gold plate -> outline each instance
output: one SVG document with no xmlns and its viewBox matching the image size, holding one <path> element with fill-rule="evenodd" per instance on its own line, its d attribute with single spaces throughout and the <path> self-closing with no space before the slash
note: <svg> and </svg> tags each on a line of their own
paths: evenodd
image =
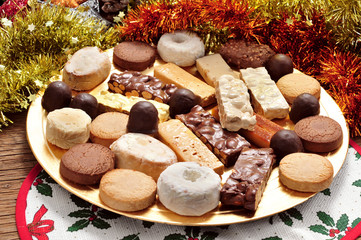
<svg viewBox="0 0 361 240">
<path fill-rule="evenodd" d="M 291 190 L 283 186 L 279 181 L 278 174 L 278 166 L 273 170 L 263 195 L 262 199 L 256 212 L 251 213 L 242 209 L 225 207 L 220 205 L 214 210 L 199 217 L 191 217 L 181 216 L 166 209 L 157 199 L 154 205 L 144 210 L 135 212 L 122 212 L 110 208 L 101 202 L 99 195 L 98 186 L 83 186 L 72 183 L 62 178 L 59 172 L 60 161 L 61 157 L 66 151 L 55 146 L 47 142 L 45 133 L 46 129 L 46 118 L 47 114 L 41 105 L 41 93 L 31 105 L 28 112 L 26 127 L 28 141 L 33 153 L 41 165 L 45 170 L 57 183 L 70 192 L 91 203 L 108 210 L 125 216 L 141 220 L 175 225 L 198 226 L 207 226 L 226 225 L 251 221 L 263 218 L 286 210 L 304 202 L 316 194 L 314 193 L 304 193 Z M 338 122 L 341 126 L 343 133 L 343 144 L 338 150 L 324 155 L 332 162 L 334 169 L 334 176 L 339 172 L 345 160 L 347 154 L 349 141 L 349 130 L 343 115 L 339 107 L 327 93 L 324 89 L 321 89 L 320 105 L 321 105 L 320 115 L 329 116 Z M 92 91 L 99 91 L 106 88 L 106 81 Z M 231 172 L 228 168 L 222 177 L 223 184 Z M 292 128 L 292 124 L 289 125 L 290 121 L 281 123 L 287 128 Z M 143 73 L 151 74 L 152 69 Z M 112 71 L 118 71 L 114 67 Z M 156 64 L 160 64 L 158 60 Z"/>
</svg>

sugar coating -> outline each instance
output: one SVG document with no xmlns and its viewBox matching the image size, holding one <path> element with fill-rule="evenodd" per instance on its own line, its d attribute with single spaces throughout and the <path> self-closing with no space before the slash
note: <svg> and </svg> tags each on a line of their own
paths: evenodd
<svg viewBox="0 0 361 240">
<path fill-rule="evenodd" d="M 253 68 L 241 69 L 242 77 L 251 93 L 251 99 L 255 112 L 266 117 L 268 119 L 281 118 L 286 118 L 289 112 L 289 106 L 286 100 L 278 88 L 276 84 L 270 77 L 265 67 L 260 67 L 258 68 Z"/>
<path fill-rule="evenodd" d="M 222 127 L 230 131 L 237 131 L 243 129 L 253 130 L 256 123 L 256 116 L 253 114 L 253 110 L 250 101 L 250 97 L 247 88 L 245 84 L 242 80 L 238 79 L 231 75 L 223 75 L 217 79 L 216 84 L 216 96 L 218 104 L 219 110 L 220 120 Z"/>
</svg>

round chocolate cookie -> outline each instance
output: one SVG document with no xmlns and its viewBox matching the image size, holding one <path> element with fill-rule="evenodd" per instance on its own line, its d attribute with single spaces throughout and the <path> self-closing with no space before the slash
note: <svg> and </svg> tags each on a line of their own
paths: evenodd
<svg viewBox="0 0 361 240">
<path fill-rule="evenodd" d="M 156 55 L 156 49 L 146 43 L 137 41 L 130 42 L 126 41 L 121 43 L 120 43 L 114 47 L 113 56 L 113 62 L 118 66 L 126 70 L 130 70 L 141 71 L 145 70 L 148 67 L 153 65 L 155 61 Z"/>
<path fill-rule="evenodd" d="M 296 124 L 294 129 L 295 133 L 299 136 L 302 141 L 304 147 L 307 151 L 316 153 L 321 152 L 329 152 L 334 150 L 338 148 L 342 145 L 343 137 L 342 129 L 339 123 L 332 119 L 326 116 L 317 115 L 305 118 L 301 120 Z"/>
<path fill-rule="evenodd" d="M 276 155 L 278 160 L 280 160 L 285 156 L 292 153 L 299 152 L 304 152 L 304 150 L 303 145 L 301 140 L 294 131 L 285 129 L 284 129 L 277 131 L 272 137 L 270 141 L 270 146 L 273 150 Z"/>
<path fill-rule="evenodd" d="M 269 46 L 261 44 L 232 39 L 225 44 L 221 47 L 219 52 L 224 59 L 229 65 L 238 69 L 243 69 L 251 67 L 254 68 L 261 67 L 265 66 L 265 64 L 275 53 Z"/>
<path fill-rule="evenodd" d="M 115 159 L 115 154 L 108 148 L 104 146 L 98 144 L 90 143 L 85 143 L 76 145 L 71 148 L 62 156 L 60 166 L 60 173 L 64 178 L 76 183 L 84 185 L 90 185 L 99 183 L 103 175 L 110 170 L 114 169 Z"/>
</svg>

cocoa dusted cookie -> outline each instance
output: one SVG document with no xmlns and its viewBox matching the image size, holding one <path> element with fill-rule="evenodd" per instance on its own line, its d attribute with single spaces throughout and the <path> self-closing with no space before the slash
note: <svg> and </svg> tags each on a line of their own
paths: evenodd
<svg viewBox="0 0 361 240">
<path fill-rule="evenodd" d="M 307 151 L 316 153 L 321 152 L 329 152 L 335 150 L 341 146 L 343 139 L 343 135 L 341 127 L 339 123 L 332 119 L 326 116 L 317 115 L 305 118 L 297 122 L 294 129 L 295 133 L 299 136 L 302 141 L 304 147 Z"/>
<path fill-rule="evenodd" d="M 120 43 L 114 47 L 113 56 L 113 61 L 117 66 L 126 70 L 142 71 L 154 64 L 156 56 L 156 49 L 146 43 L 137 41 L 125 41 Z"/>
<path fill-rule="evenodd" d="M 265 66 L 266 63 L 275 53 L 269 46 L 262 44 L 247 42 L 243 40 L 238 40 L 232 39 L 222 46 L 219 52 L 224 59 L 229 65 L 238 69 L 245 69 L 250 67 L 254 68 L 261 67 Z"/>
<path fill-rule="evenodd" d="M 75 183 L 85 185 L 90 185 L 99 183 L 103 175 L 110 170 L 114 169 L 115 161 L 115 154 L 108 148 L 102 145 L 93 143 L 85 143 L 76 145 L 71 148 L 62 156 L 60 164 L 60 173 L 62 177 Z"/>
</svg>

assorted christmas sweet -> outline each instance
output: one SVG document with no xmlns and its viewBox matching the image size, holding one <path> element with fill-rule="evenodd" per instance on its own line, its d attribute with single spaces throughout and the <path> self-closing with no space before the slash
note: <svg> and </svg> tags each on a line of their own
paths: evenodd
<svg viewBox="0 0 361 240">
<path fill-rule="evenodd" d="M 319 99 L 324 77 L 334 72 L 326 73 L 322 66 L 327 66 L 327 60 L 322 60 L 324 65 L 311 66 L 309 60 L 304 66 L 300 60 L 306 54 L 310 54 L 305 59 L 318 61 L 329 53 L 329 49 L 313 49 L 315 43 L 308 40 L 302 45 L 310 48 L 296 53 L 294 45 L 285 51 L 288 42 L 281 46 L 284 32 L 293 32 L 295 46 L 315 29 L 321 30 L 311 40 L 327 39 L 323 46 L 333 46 L 320 16 L 315 13 L 312 24 L 306 27 L 304 21 L 291 18 L 292 23 L 286 23 L 284 16 L 266 24 L 263 19 L 252 18 L 253 12 L 245 2 L 238 4 L 232 1 L 210 0 L 202 1 L 204 8 L 199 8 L 201 1 L 197 0 L 187 8 L 188 12 L 181 12 L 187 1 L 181 0 L 174 3 L 171 10 L 168 1 L 144 3 L 137 10 L 129 12 L 123 26 L 119 26 L 120 33 L 126 41 L 114 43 L 116 47 L 113 53 L 103 52 L 95 44 L 79 45 L 71 51 L 73 55 L 59 61 L 58 68 L 64 68 L 61 77 L 47 86 L 42 96 L 43 113 L 46 118 L 46 137 L 51 147 L 65 149 L 60 164 L 60 173 L 65 179 L 80 184 L 99 184 L 99 197 L 108 206 L 120 211 L 138 211 L 151 206 L 157 200 L 172 212 L 188 216 L 200 216 L 222 205 L 231 205 L 256 211 L 269 177 L 277 161 L 280 167 L 280 180 L 283 186 L 298 191 L 320 192 L 331 184 L 333 176 L 333 168 L 326 158 L 303 152 L 320 153 L 336 151 L 343 144 L 343 133 L 339 123 L 328 117 L 319 115 Z M 285 129 L 270 120 L 288 118 L 295 123 L 294 129 Z M 319 179 L 302 172 L 305 166 L 326 177 Z M 167 21 L 157 22 L 156 17 L 149 13 L 155 9 L 168 10 L 159 12 Z M 34 9 L 19 24 L 32 21 L 31 14 L 48 10 Z M 231 171 L 230 177 L 221 182 L 224 171 Z M 265 35 L 280 29 L 284 29 L 268 39 Z M 358 119 L 353 126 L 353 132 L 358 133 Z M 108 90 L 97 91 L 97 86 L 107 86 Z M 328 90 L 335 88 L 334 84 L 323 85 Z M 299 68 L 303 73 L 294 73 L 293 67 Z M 46 22 L 45 27 L 51 27 L 55 22 Z M 145 73 L 127 71 L 145 69 Z M 23 58 L 31 61 L 35 59 L 28 56 Z M 138 35 L 140 25 L 142 35 Z M 291 155 L 297 160 L 293 163 Z M 302 110 L 311 106 L 309 111 Z M 210 49 L 217 50 L 210 54 Z M 91 164 L 84 163 L 89 159 Z M 31 27 L 30 32 L 36 31 Z"/>
</svg>

